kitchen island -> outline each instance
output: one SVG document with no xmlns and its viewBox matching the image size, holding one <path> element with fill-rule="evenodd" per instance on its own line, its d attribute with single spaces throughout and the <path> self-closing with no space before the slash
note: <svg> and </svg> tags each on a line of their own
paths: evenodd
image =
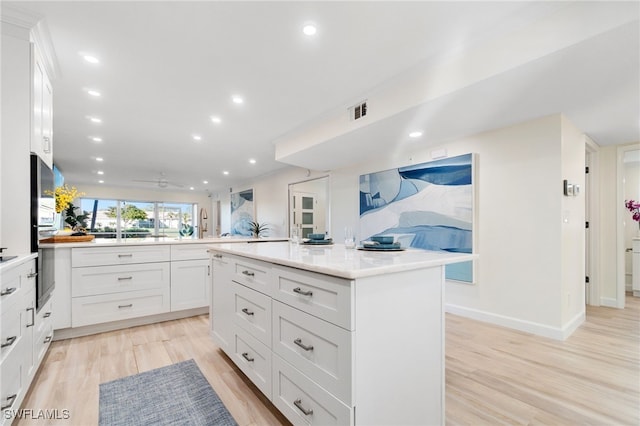
<svg viewBox="0 0 640 426">
<path fill-rule="evenodd" d="M 343 245 L 309 246 L 276 242 L 257 245 L 216 244 L 210 247 L 213 269 L 213 289 L 211 309 L 211 331 L 213 339 L 285 416 L 295 424 L 404 424 L 444 424 L 444 324 L 443 305 L 444 265 L 474 259 L 475 255 L 416 250 L 377 252 L 346 249 Z"/>
<path fill-rule="evenodd" d="M 55 312 L 53 316 L 54 340 L 78 336 L 208 313 L 211 288 L 210 275 L 210 263 L 207 247 L 210 243 L 223 242 L 236 244 L 259 243 L 284 239 L 224 238 L 191 239 L 193 238 L 160 238 L 142 239 L 96 239 L 90 242 L 70 242 L 39 245 L 47 259 L 54 259 L 55 287 L 52 298 Z"/>
</svg>

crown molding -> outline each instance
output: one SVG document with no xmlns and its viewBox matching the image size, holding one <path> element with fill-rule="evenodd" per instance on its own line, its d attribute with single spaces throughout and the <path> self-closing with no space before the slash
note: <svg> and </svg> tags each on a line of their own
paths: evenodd
<svg viewBox="0 0 640 426">
<path fill-rule="evenodd" d="M 3 26 L 7 24 L 16 27 L 18 31 L 22 34 L 28 35 L 30 41 L 34 43 L 40 53 L 48 78 L 53 81 L 60 74 L 60 70 L 54 48 L 46 21 L 43 16 L 27 10 L 18 7 L 2 4 L 0 7 L 0 20 Z M 17 31 L 13 31 L 14 35 Z"/>
</svg>

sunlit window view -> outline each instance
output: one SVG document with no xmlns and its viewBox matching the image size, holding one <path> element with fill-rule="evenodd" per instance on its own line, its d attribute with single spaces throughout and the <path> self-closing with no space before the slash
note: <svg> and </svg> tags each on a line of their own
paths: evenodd
<svg viewBox="0 0 640 426">
<path fill-rule="evenodd" d="M 143 239 L 163 237 L 178 238 L 196 238 L 194 218 L 197 211 L 197 204 L 185 203 L 145 202 L 101 199 L 81 198 L 80 207 L 87 216 L 86 223 L 87 232 L 99 238 Z"/>
</svg>

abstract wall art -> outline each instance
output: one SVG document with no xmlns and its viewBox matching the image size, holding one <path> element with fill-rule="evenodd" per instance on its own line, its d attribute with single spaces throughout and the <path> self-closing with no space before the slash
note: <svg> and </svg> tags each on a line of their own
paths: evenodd
<svg viewBox="0 0 640 426">
<path fill-rule="evenodd" d="M 242 191 L 229 194 L 230 196 L 231 223 L 230 232 L 232 235 L 253 236 L 252 232 L 250 228 L 250 224 L 254 219 L 254 196 L 253 189 L 249 189 Z"/>
<path fill-rule="evenodd" d="M 474 213 L 474 155 L 471 153 L 410 166 L 367 174 L 360 176 L 360 235 L 364 241 L 374 235 L 393 235 L 403 246 L 430 250 L 469 253 L 473 253 L 474 241 L 473 237 Z M 473 283 L 473 261 L 446 266 L 446 279 Z"/>
</svg>

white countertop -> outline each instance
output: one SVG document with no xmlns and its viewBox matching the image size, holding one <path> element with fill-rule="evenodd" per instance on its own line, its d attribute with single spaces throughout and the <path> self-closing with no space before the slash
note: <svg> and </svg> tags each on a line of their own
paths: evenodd
<svg viewBox="0 0 640 426">
<path fill-rule="evenodd" d="M 37 253 L 29 253 L 27 254 L 17 255 L 17 257 L 7 261 L 0 263 L 0 273 L 19 265 L 29 260 L 37 258 Z M 8 253 L 7 256 L 11 256 Z"/>
<path fill-rule="evenodd" d="M 100 247 L 134 246 L 139 245 L 163 245 L 186 244 L 200 244 L 223 243 L 243 243 L 271 241 L 287 241 L 287 238 L 280 238 L 270 237 L 255 239 L 257 238 L 237 237 L 225 237 L 213 238 L 193 239 L 187 238 L 183 239 L 164 237 L 157 238 L 137 239 L 120 239 L 122 240 L 103 238 L 97 238 L 89 242 L 78 242 L 52 243 L 40 244 L 38 248 L 43 248 L 47 249 L 54 248 Z"/>
<path fill-rule="evenodd" d="M 478 255 L 468 254 L 441 252 L 412 249 L 401 251 L 378 252 L 353 249 L 347 249 L 341 244 L 336 244 L 329 246 L 315 246 L 295 245 L 288 242 L 266 242 L 258 244 L 216 244 L 210 246 L 210 251 L 222 252 L 261 260 L 277 264 L 349 279 L 371 276 L 432 267 L 476 259 Z"/>
</svg>

